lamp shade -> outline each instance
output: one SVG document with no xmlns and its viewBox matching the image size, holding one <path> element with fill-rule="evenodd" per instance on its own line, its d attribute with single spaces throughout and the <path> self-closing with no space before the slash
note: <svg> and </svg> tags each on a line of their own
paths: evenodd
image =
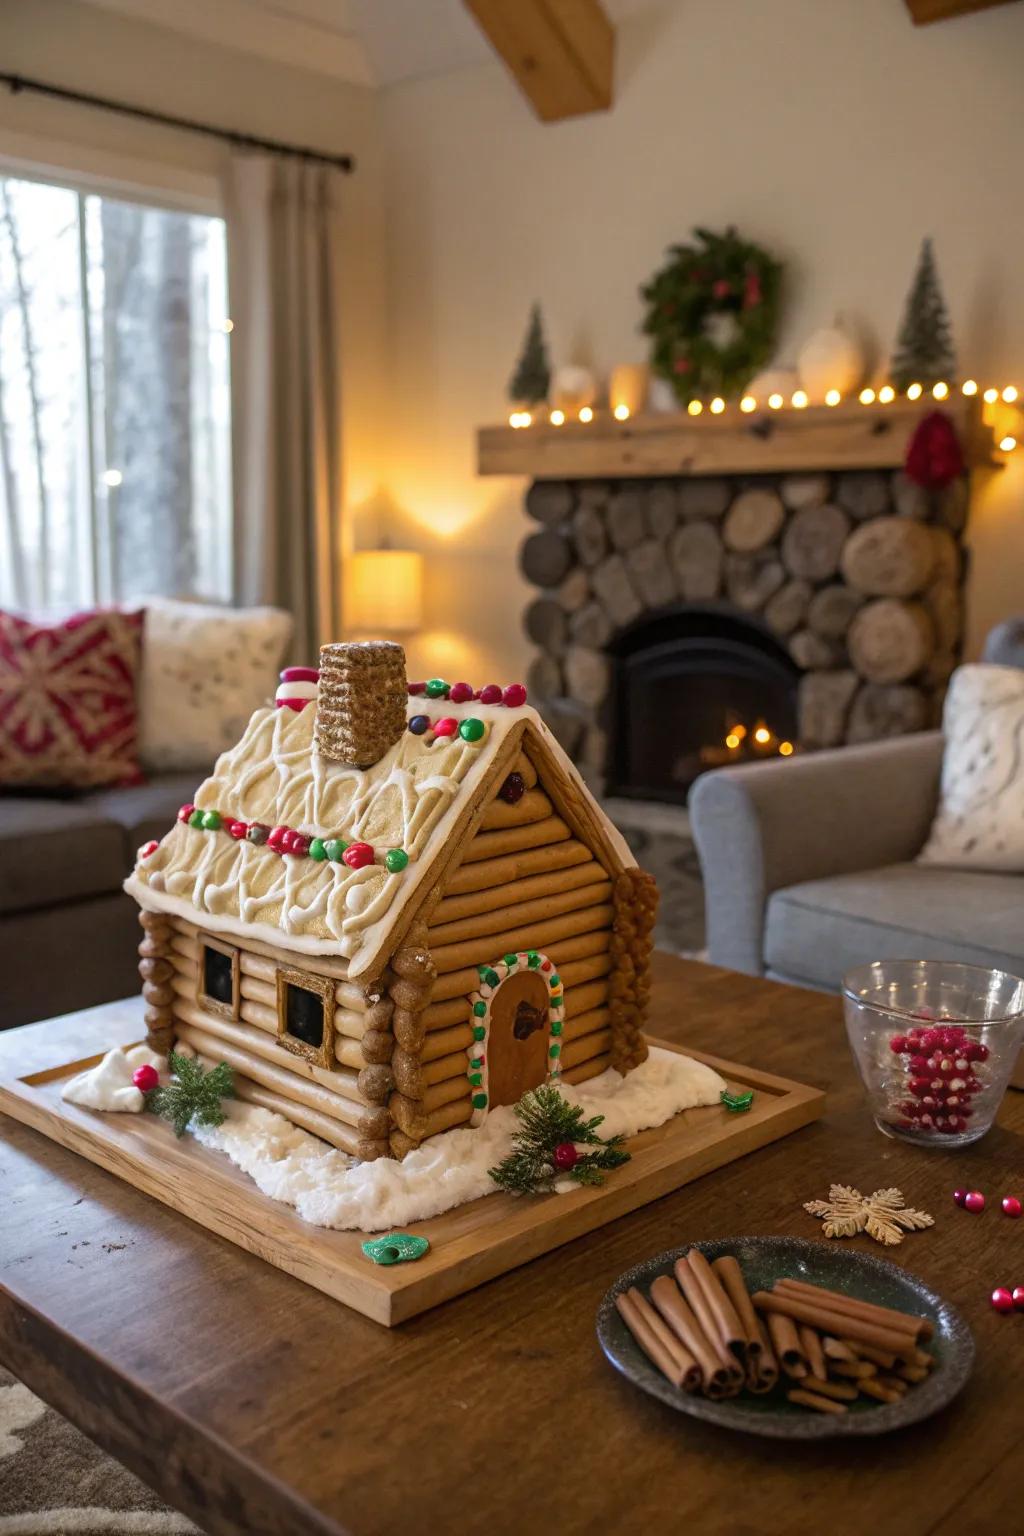
<svg viewBox="0 0 1024 1536">
<path fill-rule="evenodd" d="M 405 550 L 380 549 L 355 552 L 350 558 L 351 582 L 349 593 L 349 620 L 355 629 L 374 632 L 413 631 L 419 628 L 422 618 L 422 582 L 423 560 L 421 553 Z"/>
</svg>

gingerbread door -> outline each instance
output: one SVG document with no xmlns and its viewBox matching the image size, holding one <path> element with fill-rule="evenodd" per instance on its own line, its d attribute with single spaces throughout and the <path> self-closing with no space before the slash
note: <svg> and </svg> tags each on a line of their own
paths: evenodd
<svg viewBox="0 0 1024 1536">
<path fill-rule="evenodd" d="M 508 976 L 497 989 L 491 1001 L 487 1049 L 489 1102 L 491 1106 L 516 1104 L 524 1093 L 544 1083 L 548 1075 L 549 1020 L 549 983 L 537 970 L 522 969 Z"/>
</svg>

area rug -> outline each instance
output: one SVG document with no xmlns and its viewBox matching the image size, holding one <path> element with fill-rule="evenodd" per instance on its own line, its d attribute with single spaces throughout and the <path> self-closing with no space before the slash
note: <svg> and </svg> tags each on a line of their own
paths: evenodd
<svg viewBox="0 0 1024 1536">
<path fill-rule="evenodd" d="M 0 1369 L 0 1536 L 132 1536 L 201 1536 L 198 1526 L 160 1501 L 147 1487 L 8 1373 Z"/>
</svg>

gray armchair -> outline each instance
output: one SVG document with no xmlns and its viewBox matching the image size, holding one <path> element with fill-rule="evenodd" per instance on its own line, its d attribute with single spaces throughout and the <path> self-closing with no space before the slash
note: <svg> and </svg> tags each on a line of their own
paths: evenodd
<svg viewBox="0 0 1024 1536">
<path fill-rule="evenodd" d="M 856 964 L 885 957 L 947 958 L 1024 973 L 1024 876 L 946 869 L 914 862 L 928 835 L 937 800 L 942 754 L 942 732 L 927 732 L 877 743 L 715 771 L 697 780 L 690 797 L 691 827 L 701 861 L 705 887 L 709 957 L 715 964 L 826 990 L 837 990 L 844 972 Z M 1024 621 L 1011 621 L 990 635 L 984 659 L 1005 664 L 1024 665 Z"/>
</svg>

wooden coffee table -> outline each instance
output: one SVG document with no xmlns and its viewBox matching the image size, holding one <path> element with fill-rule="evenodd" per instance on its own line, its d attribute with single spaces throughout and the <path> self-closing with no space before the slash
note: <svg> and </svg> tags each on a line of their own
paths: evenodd
<svg viewBox="0 0 1024 1536">
<path fill-rule="evenodd" d="M 38 1135 L 0 1116 L 0 1361 L 208 1532 L 303 1536 L 307 1533 L 502 1533 L 679 1530 L 694 1520 L 704 1536 L 819 1531 L 941 1536 L 1014 1528 L 1019 1504 L 1017 1378 L 1024 1356 L 1024 1317 L 999 1318 L 986 1299 L 995 1283 L 1024 1284 L 1024 1226 L 1000 1215 L 999 1196 L 1024 1192 L 1024 1098 L 1010 1094 L 995 1129 L 975 1149 L 943 1156 L 883 1139 L 871 1122 L 846 1048 L 838 999 L 659 955 L 652 1018 L 653 1033 L 829 1089 L 824 1120 L 388 1333 Z M 816 1234 L 801 1202 L 826 1193 L 830 1180 L 870 1189 L 896 1184 L 938 1223 L 890 1254 L 962 1308 L 975 1331 L 979 1357 L 973 1382 L 943 1416 L 874 1444 L 785 1445 L 720 1432 L 646 1399 L 605 1364 L 593 1333 L 597 1302 L 616 1275 L 645 1255 L 694 1239 L 757 1233 Z M 0 1035 L 0 1067 L 42 1065 L 56 1030 L 81 1032 L 83 1050 L 95 1049 L 100 1009 Z M 985 1190 L 989 1209 L 977 1218 L 952 1207 L 955 1184 Z M 849 1246 L 881 1252 L 864 1237 Z"/>
</svg>

